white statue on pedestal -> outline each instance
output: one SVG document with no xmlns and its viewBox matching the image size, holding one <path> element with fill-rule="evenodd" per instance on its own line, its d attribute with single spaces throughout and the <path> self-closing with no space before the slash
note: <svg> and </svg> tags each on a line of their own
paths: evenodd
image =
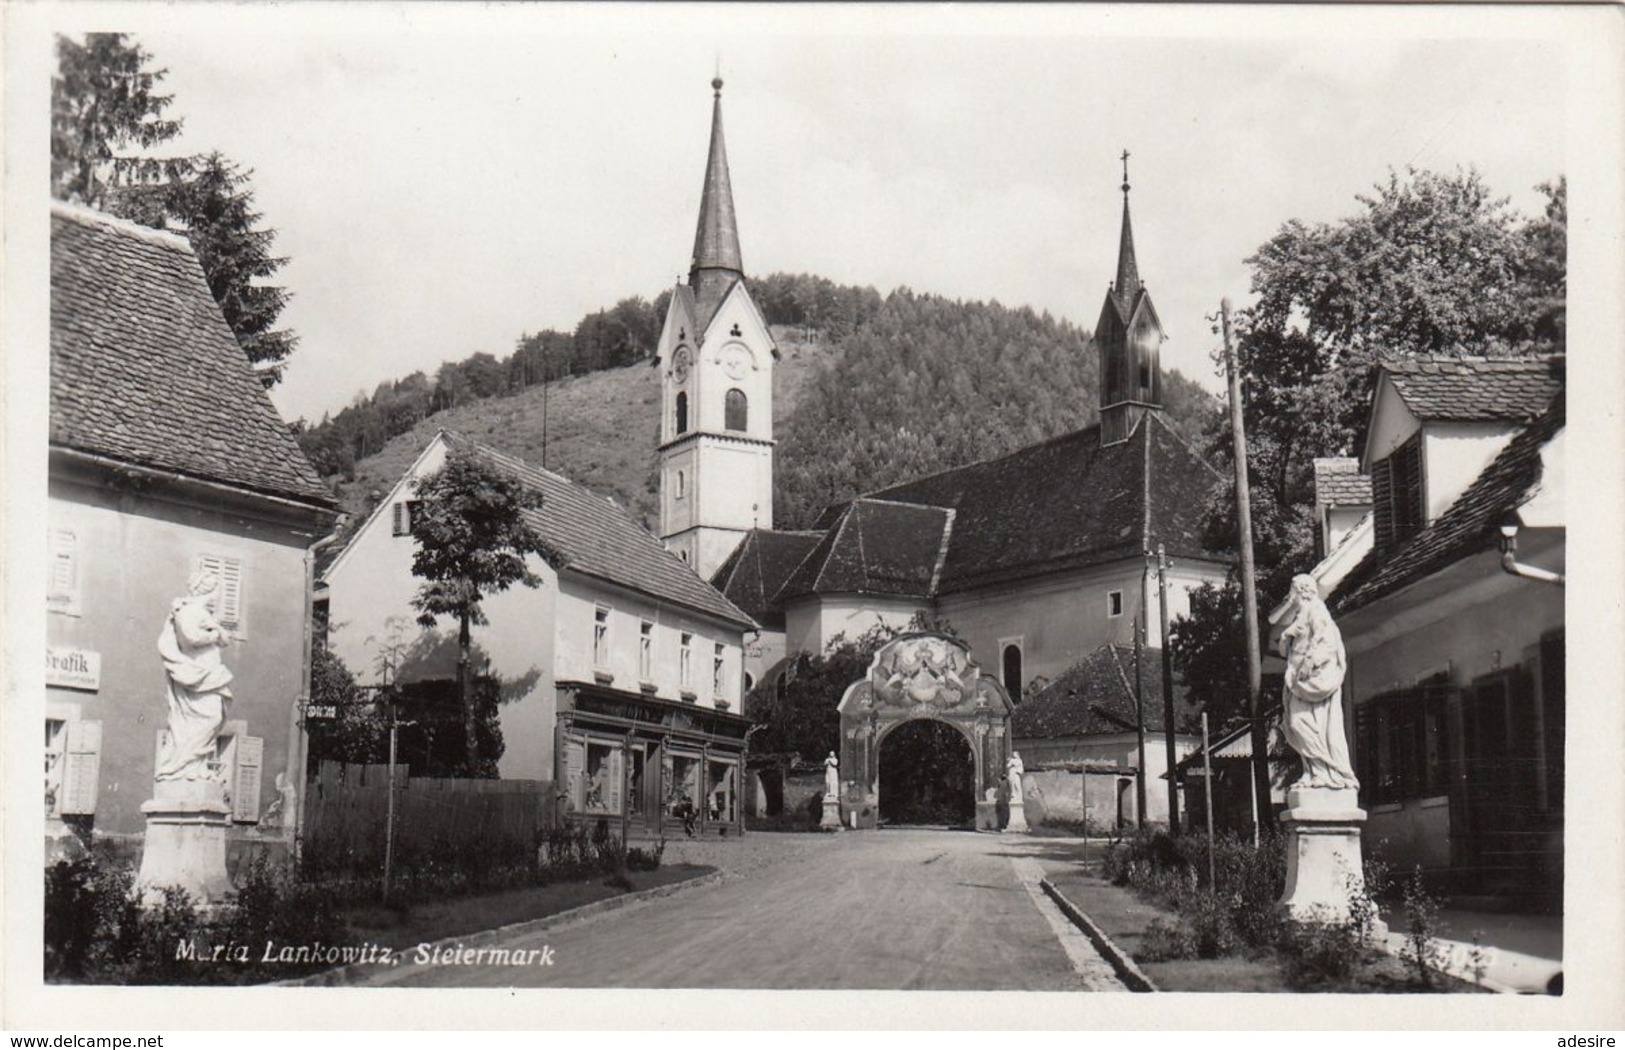
<svg viewBox="0 0 1625 1050">
<path fill-rule="evenodd" d="M 825 769 L 825 796 L 838 796 L 840 788 L 839 760 L 835 752 L 831 751 L 824 763 Z"/>
<path fill-rule="evenodd" d="M 1280 646 L 1286 662 L 1282 723 L 1284 740 L 1302 759 L 1304 771 L 1294 788 L 1358 789 L 1359 785 L 1352 769 L 1343 722 L 1341 691 L 1346 672 L 1346 654 L 1339 631 L 1319 593 L 1315 578 L 1302 573 L 1292 580 L 1291 620 L 1281 637 Z"/>
<path fill-rule="evenodd" d="M 1024 800 L 1024 792 L 1022 779 L 1024 772 L 1024 765 L 1018 752 L 1013 752 L 1006 766 L 1010 795 L 1010 799 L 1013 804 L 1021 804 Z"/>
<path fill-rule="evenodd" d="M 218 779 L 221 773 L 214 766 L 218 738 L 225 721 L 226 708 L 231 699 L 232 672 L 222 663 L 221 652 L 229 637 L 216 621 L 212 608 L 220 584 L 217 576 L 206 570 L 198 570 L 189 581 L 188 596 L 175 600 L 156 644 L 165 666 L 168 702 L 169 747 L 157 764 L 156 781 Z"/>
</svg>

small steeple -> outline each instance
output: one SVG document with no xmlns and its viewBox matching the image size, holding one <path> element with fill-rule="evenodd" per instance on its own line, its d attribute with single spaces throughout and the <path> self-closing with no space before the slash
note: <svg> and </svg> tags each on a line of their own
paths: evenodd
<svg viewBox="0 0 1625 1050">
<path fill-rule="evenodd" d="M 1123 181 L 1121 187 L 1124 196 L 1119 254 L 1114 291 L 1125 318 L 1133 305 L 1135 296 L 1141 287 L 1134 247 L 1129 204 L 1130 186 L 1127 165 L 1130 153 L 1125 149 L 1121 157 L 1123 165 Z"/>
<path fill-rule="evenodd" d="M 723 132 L 721 101 L 722 78 L 718 74 L 711 82 L 714 92 L 713 118 L 708 157 L 690 275 L 690 284 L 704 316 L 708 316 L 733 284 L 743 276 L 742 263 Z"/>
</svg>

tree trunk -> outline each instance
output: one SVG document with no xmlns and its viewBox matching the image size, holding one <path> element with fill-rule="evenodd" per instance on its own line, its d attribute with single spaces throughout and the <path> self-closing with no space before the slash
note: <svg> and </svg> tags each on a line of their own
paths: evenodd
<svg viewBox="0 0 1625 1050">
<path fill-rule="evenodd" d="M 460 617 L 459 644 L 457 667 L 457 689 L 463 712 L 468 772 L 469 777 L 477 775 L 479 768 L 479 752 L 477 736 L 477 724 L 472 684 L 469 669 L 471 641 L 470 616 L 466 612 Z"/>
</svg>

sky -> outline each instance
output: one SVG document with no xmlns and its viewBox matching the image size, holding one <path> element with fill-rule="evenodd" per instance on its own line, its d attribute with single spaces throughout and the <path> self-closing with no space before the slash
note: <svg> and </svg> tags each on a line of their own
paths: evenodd
<svg viewBox="0 0 1625 1050">
<path fill-rule="evenodd" d="M 582 315 L 633 294 L 653 297 L 687 270 L 705 158 L 714 70 L 720 66 L 729 157 L 746 274 L 799 270 L 847 283 L 1025 305 L 1092 327 L 1114 269 L 1121 209 L 1121 152 L 1127 148 L 1139 265 L 1168 333 L 1163 360 L 1217 392 L 1212 320 L 1221 297 L 1248 300 L 1247 257 L 1289 220 L 1331 221 L 1357 212 L 1357 198 L 1394 169 L 1474 167 L 1523 214 L 1539 211 L 1537 185 L 1566 171 L 1565 42 L 1465 12 L 1455 23 L 1410 19 L 1406 12 L 1216 10 L 904 8 L 456 8 L 373 4 L 341 11 L 318 5 L 114 9 L 153 54 L 185 128 L 178 150 L 218 149 L 252 171 L 256 202 L 288 262 L 277 278 L 293 295 L 281 321 L 301 338 L 274 399 L 287 418 L 319 419 L 384 381 L 483 350 L 504 357 L 523 333 L 574 326 Z"/>
</svg>

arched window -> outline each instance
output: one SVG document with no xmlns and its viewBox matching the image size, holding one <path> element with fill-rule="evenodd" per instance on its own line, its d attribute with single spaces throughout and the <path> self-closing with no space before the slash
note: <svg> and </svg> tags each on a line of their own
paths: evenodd
<svg viewBox="0 0 1625 1050">
<path fill-rule="evenodd" d="M 1003 649 L 1003 682 L 1012 702 L 1017 704 L 1021 702 L 1022 680 L 1022 654 L 1018 644 L 1010 643 Z"/>
<path fill-rule="evenodd" d="M 730 389 L 725 396 L 725 429 L 732 431 L 746 431 L 748 413 L 746 396 L 740 389 Z"/>
<path fill-rule="evenodd" d="M 688 398 L 686 392 L 679 392 L 676 396 L 676 434 L 682 434 L 688 430 Z"/>
</svg>

